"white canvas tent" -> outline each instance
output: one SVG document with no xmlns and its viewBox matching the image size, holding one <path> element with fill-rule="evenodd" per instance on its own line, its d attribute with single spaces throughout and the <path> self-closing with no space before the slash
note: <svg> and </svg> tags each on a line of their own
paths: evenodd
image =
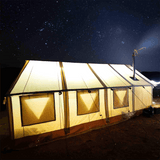
<svg viewBox="0 0 160 160">
<path fill-rule="evenodd" d="M 42 61 L 35 61 L 31 60 L 26 62 L 21 72 L 7 94 L 7 103 L 8 107 L 11 136 L 17 143 L 27 142 L 31 141 L 38 144 L 41 141 L 47 141 L 59 137 L 78 133 L 97 127 L 110 124 L 122 120 L 122 114 L 134 113 L 148 107 L 152 104 L 152 85 L 149 80 L 136 70 L 136 80 L 132 80 L 132 67 L 128 65 L 118 64 L 105 64 L 60 62 Z"/>
</svg>

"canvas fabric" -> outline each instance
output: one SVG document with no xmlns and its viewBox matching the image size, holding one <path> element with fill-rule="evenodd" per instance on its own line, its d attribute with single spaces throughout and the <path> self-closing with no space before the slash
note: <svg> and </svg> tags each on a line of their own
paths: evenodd
<svg viewBox="0 0 160 160">
<path fill-rule="evenodd" d="M 82 91 L 77 91 L 77 99 L 78 103 L 77 108 L 78 106 L 78 113 L 76 114 L 80 115 L 92 113 L 100 111 L 99 110 L 99 97 L 98 90 L 92 91 L 90 93 L 86 90 Z"/>
<path fill-rule="evenodd" d="M 128 97 L 128 89 L 114 89 L 113 93 L 114 92 L 113 94 L 114 98 L 113 97 L 114 101 L 114 108 L 117 109 L 115 108 L 120 108 L 129 106 Z"/>
<path fill-rule="evenodd" d="M 23 126 L 36 124 L 38 123 L 42 123 L 50 121 L 54 121 L 55 119 L 55 111 L 54 102 L 54 98 L 53 94 L 49 94 L 50 93 L 46 94 L 42 94 L 36 95 L 24 96 L 20 97 L 21 101 L 22 119 L 22 124 Z"/>
</svg>

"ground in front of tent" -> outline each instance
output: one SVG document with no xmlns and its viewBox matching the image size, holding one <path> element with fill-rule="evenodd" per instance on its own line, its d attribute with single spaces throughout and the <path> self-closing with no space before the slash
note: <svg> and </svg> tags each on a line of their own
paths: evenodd
<svg viewBox="0 0 160 160">
<path fill-rule="evenodd" d="M 35 147 L 22 150 L 14 151 L 8 150 L 8 153 L 1 152 L 0 155 L 1 160 L 6 159 L 160 159 L 160 135 L 159 137 L 160 131 L 160 114 L 156 114 L 151 117 L 147 117 L 140 115 L 118 124 L 94 130 L 81 134 L 72 137 L 60 139 L 46 144 Z M 2 152 L 4 146 L 9 142 L 9 129 L 8 122 L 7 113 L 8 112 L 4 111 L 0 113 L 0 139 L 1 143 L 0 147 Z M 160 102 L 160 98 L 152 101 Z"/>
</svg>

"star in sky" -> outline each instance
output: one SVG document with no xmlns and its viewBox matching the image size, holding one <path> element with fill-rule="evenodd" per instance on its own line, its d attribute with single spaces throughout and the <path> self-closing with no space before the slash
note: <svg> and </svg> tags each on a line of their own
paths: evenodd
<svg viewBox="0 0 160 160">
<path fill-rule="evenodd" d="M 44 0 L 28 1 L 30 0 L 23 1 L 11 0 L 13 1 L 2 0 L 2 35 L 1 33 L 2 41 L 2 46 L 0 57 L 0 62 L 22 66 L 26 59 L 51 60 L 85 62 L 106 63 L 120 63 L 131 64 L 132 60 L 131 56 L 134 49 L 137 48 L 143 44 L 147 45 L 148 40 L 144 38 L 151 38 L 150 35 L 158 34 L 160 29 L 154 29 L 160 25 L 160 14 L 159 10 L 160 2 L 159 0 L 146 0 L 144 6 L 144 0 L 106 0 L 108 1 L 100 0 L 95 0 L 93 1 L 89 0 L 73 1 L 67 0 L 63 1 L 53 0 L 52 1 Z M 160 59 L 158 53 L 160 52 L 158 47 L 153 47 L 150 44 L 153 56 L 150 54 L 142 55 L 150 62 L 152 58 L 153 64 L 149 63 L 146 67 L 141 63 L 137 63 L 137 67 L 141 70 L 157 70 Z M 160 41 L 159 35 L 156 41 L 156 42 Z M 118 58 L 125 54 L 122 59 Z"/>
</svg>

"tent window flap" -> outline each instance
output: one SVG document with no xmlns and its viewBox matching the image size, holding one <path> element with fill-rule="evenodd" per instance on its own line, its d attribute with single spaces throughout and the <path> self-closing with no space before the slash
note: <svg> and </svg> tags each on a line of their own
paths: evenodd
<svg viewBox="0 0 160 160">
<path fill-rule="evenodd" d="M 21 110 L 22 126 L 26 126 L 35 124 L 47 122 L 56 120 L 55 114 L 54 99 L 54 94 L 50 93 L 46 94 L 40 94 L 36 95 L 22 96 L 20 98 L 21 106 Z"/>
<path fill-rule="evenodd" d="M 120 89 L 114 89 L 113 92 L 113 99 L 114 109 L 125 107 L 128 107 L 129 106 L 128 95 L 128 89 L 126 88 L 120 88 L 122 89 L 118 88 Z"/>
<path fill-rule="evenodd" d="M 77 115 L 82 115 L 91 113 L 98 112 L 99 110 L 99 94 L 98 90 L 93 90 L 89 92 L 87 91 L 89 90 L 84 90 L 82 91 L 77 91 L 77 105 L 78 103 Z"/>
</svg>

